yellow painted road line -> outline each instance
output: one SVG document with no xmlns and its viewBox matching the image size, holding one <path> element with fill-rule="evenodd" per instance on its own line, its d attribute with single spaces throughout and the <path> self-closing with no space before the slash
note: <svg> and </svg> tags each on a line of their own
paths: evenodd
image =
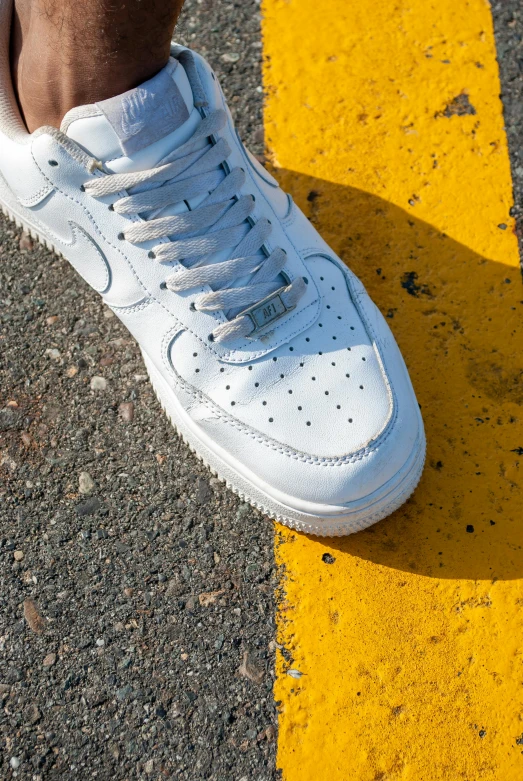
<svg viewBox="0 0 523 781">
<path fill-rule="evenodd" d="M 367 532 L 327 544 L 280 528 L 276 553 L 284 571 L 278 617 L 279 640 L 287 650 L 279 659 L 275 698 L 281 702 L 278 761 L 285 781 L 521 781 L 523 772 L 523 624 L 523 502 L 521 484 L 523 465 L 523 293 L 511 217 L 511 183 L 490 9 L 485 0 L 324 0 L 263 0 L 267 139 L 281 180 L 340 255 L 360 277 L 392 326 L 408 365 L 426 422 L 429 455 L 425 474 L 414 498 L 403 509 Z M 336 560 L 331 564 L 321 560 L 326 551 Z"/>
</svg>

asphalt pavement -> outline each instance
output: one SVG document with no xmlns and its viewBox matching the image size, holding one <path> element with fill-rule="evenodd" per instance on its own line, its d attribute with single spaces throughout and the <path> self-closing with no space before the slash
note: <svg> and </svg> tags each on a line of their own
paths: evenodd
<svg viewBox="0 0 523 781">
<path fill-rule="evenodd" d="M 183 779 L 187 781 L 272 781 L 278 777 L 275 768 L 277 715 L 272 693 L 275 640 L 275 589 L 279 580 L 274 561 L 274 524 L 229 492 L 177 438 L 164 416 L 148 382 L 139 351 L 121 324 L 62 259 L 54 257 L 0 216 L 0 777 L 24 779 Z M 260 10 L 255 0 L 188 0 L 176 38 L 207 55 L 220 78 L 242 137 L 256 154 L 263 153 Z M 523 15 L 518 0 L 493 5 L 520 234 L 523 215 Z"/>
</svg>

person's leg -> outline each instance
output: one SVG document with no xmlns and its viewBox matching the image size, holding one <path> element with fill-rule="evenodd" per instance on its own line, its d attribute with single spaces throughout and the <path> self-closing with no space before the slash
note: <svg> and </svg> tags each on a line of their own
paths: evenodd
<svg viewBox="0 0 523 781">
<path fill-rule="evenodd" d="M 112 97 L 135 87 L 158 72 L 167 63 L 172 33 L 184 0 L 63 0 L 62 0 L 15 0 L 11 39 L 11 66 L 13 83 L 23 117 L 30 132 L 43 125 L 59 126 L 62 118 L 71 108 Z"/>
</svg>

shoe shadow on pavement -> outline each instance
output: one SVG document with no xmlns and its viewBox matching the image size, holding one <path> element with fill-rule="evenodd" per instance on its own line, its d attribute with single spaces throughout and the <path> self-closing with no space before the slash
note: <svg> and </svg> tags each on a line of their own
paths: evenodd
<svg viewBox="0 0 523 781">
<path fill-rule="evenodd" d="M 427 438 L 427 463 L 420 484 L 410 501 L 386 520 L 356 535 L 329 540 L 329 545 L 339 551 L 389 567 L 430 577 L 499 580 L 523 577 L 523 497 L 521 487 L 523 458 L 523 292 L 519 268 L 483 257 L 415 217 L 415 206 L 408 212 L 369 193 L 278 168 L 276 176 L 339 255 L 359 277 L 388 321 L 405 358 L 423 415 Z"/>
</svg>

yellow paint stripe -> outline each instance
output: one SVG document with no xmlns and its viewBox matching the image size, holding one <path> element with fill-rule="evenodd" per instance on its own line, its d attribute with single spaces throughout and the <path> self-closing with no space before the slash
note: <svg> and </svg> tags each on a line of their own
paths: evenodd
<svg viewBox="0 0 523 781">
<path fill-rule="evenodd" d="M 414 499 L 392 517 L 366 532 L 328 544 L 279 529 L 276 555 L 284 570 L 278 617 L 279 640 L 289 652 L 280 656 L 275 694 L 281 703 L 278 761 L 286 781 L 479 781 L 519 781 L 523 776 L 523 746 L 516 742 L 523 732 L 523 550 L 521 476 L 523 439 L 523 294 L 511 217 L 511 183 L 490 9 L 485 0 L 327 0 L 263 0 L 267 139 L 280 179 L 344 260 L 356 271 L 389 321 L 407 361 L 424 415 L 428 440 L 428 466 Z M 301 679 L 287 675 L 289 653 Z M 336 559 L 332 565 L 321 561 L 326 550 Z"/>
</svg>

